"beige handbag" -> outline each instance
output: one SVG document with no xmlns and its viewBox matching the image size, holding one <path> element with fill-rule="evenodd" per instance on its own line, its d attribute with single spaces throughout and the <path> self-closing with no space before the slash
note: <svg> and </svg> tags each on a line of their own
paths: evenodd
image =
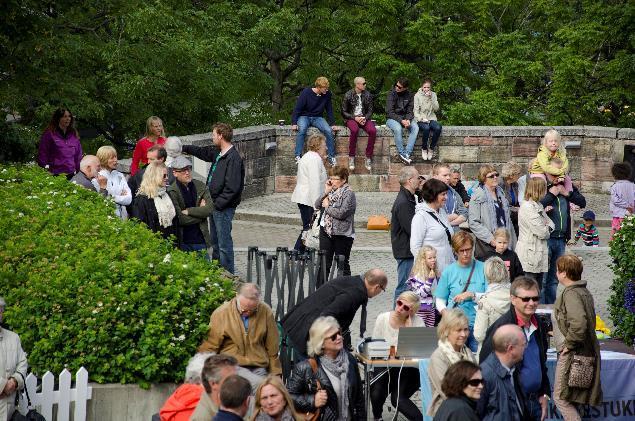
<svg viewBox="0 0 635 421">
<path fill-rule="evenodd" d="M 596 357 L 590 356 L 573 355 L 570 367 L 568 379 L 568 387 L 586 389 L 592 386 L 595 371 L 595 361 Z"/>
</svg>

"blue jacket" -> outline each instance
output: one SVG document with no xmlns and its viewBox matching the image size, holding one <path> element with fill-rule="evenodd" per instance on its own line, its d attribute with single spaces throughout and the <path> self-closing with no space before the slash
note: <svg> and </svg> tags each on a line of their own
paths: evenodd
<svg viewBox="0 0 635 421">
<path fill-rule="evenodd" d="M 477 404 L 477 411 L 481 419 L 485 421 L 522 421 L 525 419 L 519 409 L 516 401 L 517 397 L 523 412 L 527 414 L 520 386 L 517 369 L 514 372 L 514 381 L 515 389 L 512 388 L 509 372 L 500 362 L 495 353 L 491 353 L 481 365 L 481 370 L 485 385 L 480 398 Z"/>
</svg>

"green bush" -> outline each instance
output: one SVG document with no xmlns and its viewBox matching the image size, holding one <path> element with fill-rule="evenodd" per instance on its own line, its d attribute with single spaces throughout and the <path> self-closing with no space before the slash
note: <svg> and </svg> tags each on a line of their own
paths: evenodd
<svg viewBox="0 0 635 421">
<path fill-rule="evenodd" d="M 0 123 L 0 163 L 7 162 L 27 162 L 35 160 L 39 139 L 38 135 L 32 128 L 21 125 L 17 123 L 9 123 L 2 121 Z"/>
<path fill-rule="evenodd" d="M 614 280 L 611 286 L 612 294 L 609 300 L 609 308 L 614 327 L 613 336 L 621 338 L 629 345 L 633 345 L 635 338 L 635 302 L 632 302 L 635 298 L 635 216 L 631 215 L 623 221 L 621 229 L 615 234 L 614 238 L 610 243 L 610 254 L 613 259 Z"/>
<path fill-rule="evenodd" d="M 233 295 L 231 281 L 223 276 L 219 267 L 193 255 L 179 251 L 141 224 L 116 219 L 111 201 L 71 183 L 62 177 L 53 177 L 37 166 L 0 166 L 0 274 L 0 292 L 8 303 L 4 319 L 20 336 L 33 371 L 41 375 L 47 370 L 58 372 L 66 366 L 73 371 L 84 365 L 89 372 L 92 380 L 101 383 L 137 383 L 145 387 L 150 383 L 182 380 L 185 364 L 205 335 L 211 311 Z"/>
</svg>

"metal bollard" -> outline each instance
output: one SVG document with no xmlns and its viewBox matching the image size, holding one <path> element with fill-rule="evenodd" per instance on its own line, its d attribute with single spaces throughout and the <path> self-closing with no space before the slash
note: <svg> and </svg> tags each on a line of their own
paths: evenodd
<svg viewBox="0 0 635 421">
<path fill-rule="evenodd" d="M 247 282 L 252 282 L 252 267 L 254 263 L 255 259 L 255 257 L 258 251 L 258 247 L 254 246 L 249 246 L 248 248 L 248 252 L 247 273 Z"/>
</svg>

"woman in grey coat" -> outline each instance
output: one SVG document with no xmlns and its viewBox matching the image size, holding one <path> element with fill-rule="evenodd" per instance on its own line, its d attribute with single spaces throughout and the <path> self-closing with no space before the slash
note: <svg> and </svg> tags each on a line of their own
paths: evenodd
<svg viewBox="0 0 635 421">
<path fill-rule="evenodd" d="M 494 166 L 486 164 L 479 169 L 478 178 L 479 186 L 475 188 L 470 200 L 469 213 L 469 227 L 477 240 L 475 247 L 475 258 L 482 261 L 495 250 L 495 242 L 493 234 L 496 229 L 502 227 L 508 230 L 510 236 L 509 249 L 514 250 L 516 245 L 517 237 L 511 221 L 509 203 L 503 191 L 498 185 L 499 174 Z"/>
<path fill-rule="evenodd" d="M 337 165 L 329 169 L 329 176 L 325 188 L 325 195 L 318 198 L 315 204 L 315 208 L 323 208 L 322 217 L 320 223 L 320 250 L 325 251 L 326 261 L 326 267 L 320 269 L 319 279 L 323 279 L 322 270 L 326 271 L 327 277 L 330 272 L 334 255 L 341 255 L 345 257 L 342 266 L 342 275 L 347 276 L 351 275 L 349 260 L 354 237 L 354 216 L 356 209 L 356 197 L 348 182 L 349 170 L 345 167 Z"/>
</svg>

